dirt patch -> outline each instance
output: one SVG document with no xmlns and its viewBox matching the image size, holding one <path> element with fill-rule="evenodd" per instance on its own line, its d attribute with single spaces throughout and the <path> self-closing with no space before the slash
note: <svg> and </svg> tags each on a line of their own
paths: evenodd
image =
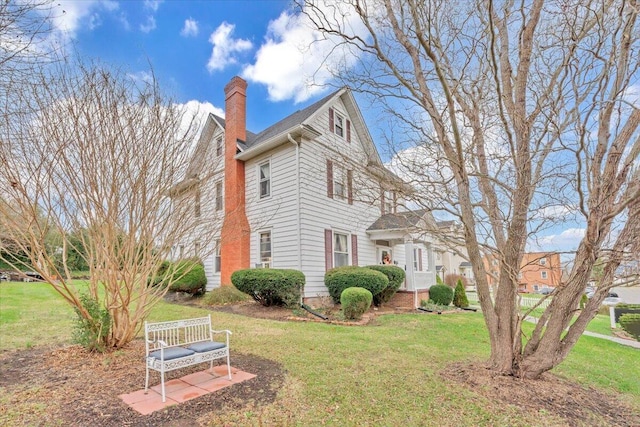
<svg viewBox="0 0 640 427">
<path fill-rule="evenodd" d="M 586 388 L 569 381 L 548 373 L 544 374 L 540 380 L 531 380 L 499 375 L 490 371 L 485 366 L 478 364 L 456 363 L 449 366 L 440 374 L 444 378 L 462 384 L 468 387 L 474 392 L 484 396 L 490 400 L 513 405 L 520 408 L 537 412 L 544 411 L 564 419 L 569 426 L 597 425 L 618 426 L 640 426 L 640 414 L 622 404 L 616 397 L 591 388 Z"/>
<path fill-rule="evenodd" d="M 261 405 L 273 402 L 284 381 L 285 372 L 278 363 L 259 357 L 232 352 L 232 365 L 244 371 L 257 374 L 255 378 L 181 404 L 172 406 L 145 416 L 139 414 L 127 406 L 118 396 L 144 388 L 145 369 L 143 361 L 144 347 L 142 341 L 135 341 L 125 349 L 108 354 L 91 354 L 77 346 L 54 349 L 34 349 L 0 354 L 0 384 L 4 401 L 0 407 L 0 414 L 15 411 L 9 418 L 13 425 L 21 425 L 128 426 L 191 426 L 200 424 L 198 420 L 206 420 L 207 414 L 238 410 L 250 402 Z M 177 378 L 203 369 L 203 364 L 167 373 L 166 379 Z M 154 372 L 150 375 L 152 384 L 159 382 L 158 374 Z"/>
</svg>

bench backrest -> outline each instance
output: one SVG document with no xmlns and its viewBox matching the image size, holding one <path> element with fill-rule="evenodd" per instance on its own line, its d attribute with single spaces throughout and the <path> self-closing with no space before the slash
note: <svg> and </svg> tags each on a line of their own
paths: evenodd
<svg viewBox="0 0 640 427">
<path fill-rule="evenodd" d="M 153 323 L 145 322 L 145 334 L 147 354 L 161 347 L 157 340 L 162 340 L 169 346 L 177 346 L 199 342 L 212 340 L 211 327 L 211 320 L 210 315 L 205 317 Z"/>
</svg>

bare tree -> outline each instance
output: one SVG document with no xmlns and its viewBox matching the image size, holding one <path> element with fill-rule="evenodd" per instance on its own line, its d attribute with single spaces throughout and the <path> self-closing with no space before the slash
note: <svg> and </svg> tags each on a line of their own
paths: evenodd
<svg viewBox="0 0 640 427">
<path fill-rule="evenodd" d="M 634 1 L 561 1 L 501 2 L 482 0 L 464 2 L 400 0 L 353 0 L 336 3 L 319 0 L 299 1 L 300 10 L 328 40 L 360 57 L 359 68 L 334 70 L 345 80 L 386 104 L 397 161 L 406 169 L 421 203 L 450 213 L 460 220 L 491 342 L 490 368 L 498 372 L 533 379 L 563 362 L 613 285 L 614 272 L 629 254 L 637 257 L 640 238 L 640 132 L 638 3 Z M 524 319 L 517 302 L 518 274 L 526 243 L 547 228 L 562 223 L 567 217 L 585 224 L 585 234 L 578 247 L 567 284 L 559 289 L 531 335 L 526 337 L 521 326 Z M 572 323 L 596 259 L 606 259 L 595 295 Z M 498 287 L 492 300 L 483 258 L 487 253 L 499 259 Z"/>
<path fill-rule="evenodd" d="M 96 65 L 91 66 L 59 64 L 54 70 L 43 71 L 35 83 L 19 87 L 13 98 L 22 101 L 20 121 L 12 115 L 3 114 L 0 124 L 0 178 L 3 202 L 0 206 L 0 225 L 4 241 L 28 256 L 26 260 L 11 256 L 11 251 L 2 252 L 7 262 L 17 269 L 32 268 L 89 321 L 95 315 L 83 305 L 78 288 L 72 280 L 67 255 L 70 245 L 83 256 L 90 269 L 88 291 L 92 299 L 99 302 L 110 314 L 111 330 L 104 343 L 107 347 L 122 347 L 133 339 L 152 306 L 167 292 L 168 286 L 148 286 L 148 280 L 157 276 L 163 261 L 170 258 L 173 246 L 198 240 L 202 257 L 209 246 L 207 238 L 212 235 L 213 219 L 206 219 L 197 212 L 192 198 L 184 196 L 208 178 L 204 174 L 184 180 L 191 153 L 196 122 L 177 105 L 162 96 L 155 81 L 143 83 L 132 80 L 124 73 Z M 168 273 L 164 284 L 169 286 L 176 276 Z M 56 234 L 58 243 L 53 247 L 49 235 Z"/>
</svg>

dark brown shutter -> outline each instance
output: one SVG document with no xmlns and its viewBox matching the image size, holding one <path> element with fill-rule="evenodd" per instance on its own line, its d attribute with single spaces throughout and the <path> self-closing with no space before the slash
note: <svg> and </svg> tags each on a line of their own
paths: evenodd
<svg viewBox="0 0 640 427">
<path fill-rule="evenodd" d="M 383 215 L 386 213 L 385 210 L 385 193 L 383 188 L 382 187 L 380 191 L 381 195 L 381 215 Z"/>
<path fill-rule="evenodd" d="M 357 266 L 358 264 L 358 250 L 357 235 L 353 234 L 351 236 L 352 262 L 352 265 Z"/>
<path fill-rule="evenodd" d="M 329 131 L 333 133 L 335 132 L 334 123 L 334 112 L 333 108 L 329 108 Z"/>
<path fill-rule="evenodd" d="M 418 254 L 418 269 L 419 271 L 423 271 L 422 258 L 422 249 L 420 248 L 419 247 L 417 252 Z"/>
<path fill-rule="evenodd" d="M 325 264 L 326 270 L 333 268 L 333 256 L 332 241 L 333 235 L 332 230 L 326 228 L 324 232 L 325 244 Z"/>
<path fill-rule="evenodd" d="M 327 160 L 327 197 L 332 198 L 333 198 L 334 193 L 333 184 L 333 168 L 332 161 L 328 159 Z"/>
<path fill-rule="evenodd" d="M 350 125 L 352 123 L 348 120 L 346 120 L 346 136 L 347 142 L 351 142 L 351 129 Z"/>
<path fill-rule="evenodd" d="M 352 205 L 353 203 L 353 171 L 351 170 L 347 170 L 347 186 L 348 204 Z"/>
</svg>

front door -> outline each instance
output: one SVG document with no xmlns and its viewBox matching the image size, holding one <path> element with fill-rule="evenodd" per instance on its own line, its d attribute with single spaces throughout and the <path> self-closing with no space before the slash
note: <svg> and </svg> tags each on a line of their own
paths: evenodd
<svg viewBox="0 0 640 427">
<path fill-rule="evenodd" d="M 393 264 L 393 262 L 392 251 L 390 247 L 378 246 L 377 247 L 377 255 L 376 264 Z"/>
</svg>

